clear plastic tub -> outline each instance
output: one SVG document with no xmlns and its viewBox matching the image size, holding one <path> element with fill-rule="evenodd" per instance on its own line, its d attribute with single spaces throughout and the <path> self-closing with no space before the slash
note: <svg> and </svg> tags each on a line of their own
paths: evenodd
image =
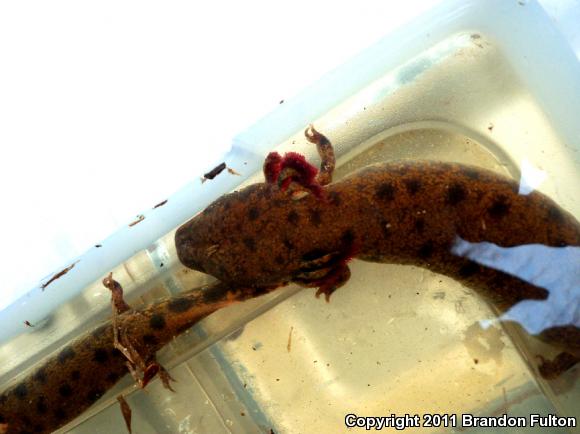
<svg viewBox="0 0 580 434">
<path fill-rule="evenodd" d="M 495 318 L 487 304 L 452 279 L 414 267 L 366 263 L 354 260 L 350 283 L 335 293 L 330 304 L 313 298 L 313 291 L 294 287 L 215 313 L 162 350 L 158 358 L 177 381 L 173 395 L 155 381 L 142 392 L 128 377 L 62 432 L 87 433 L 124 432 L 124 423 L 114 396 L 124 391 L 133 410 L 134 433 L 346 432 L 345 414 L 378 415 L 417 413 L 500 415 L 558 414 L 580 418 L 580 388 L 558 390 L 559 384 L 538 379 L 529 365 L 536 343 L 496 323 L 484 328 L 482 320 Z M 548 174 L 538 187 L 579 219 L 580 151 L 580 68 L 574 56 L 535 1 L 449 1 L 354 59 L 238 136 L 227 163 L 249 177 L 244 183 L 262 181 L 261 160 L 275 142 L 279 151 L 299 151 L 315 162 L 315 149 L 304 140 L 303 129 L 310 122 L 332 139 L 339 157 L 336 179 L 370 163 L 400 158 L 434 159 L 475 164 L 520 180 L 523 162 Z M 208 183 L 205 198 L 183 191 L 143 222 L 141 238 L 130 244 L 135 254 L 124 261 L 120 252 L 116 264 L 83 257 L 87 283 L 111 271 L 126 289 L 128 303 L 137 306 L 206 282 L 208 278 L 177 263 L 172 231 L 161 237 L 241 179 L 225 176 Z M 77 281 L 55 305 L 35 307 L 37 318 L 47 318 L 35 328 L 4 343 L 0 349 L 2 383 L 8 384 L 68 341 L 109 316 L 109 293 L 97 280 L 88 286 Z M 579 373 L 577 368 L 564 375 L 561 384 L 569 383 Z M 115 249 L 130 235 L 115 235 L 111 243 Z M 21 322 L 22 305 L 14 305 L 14 316 Z M 25 301 L 43 300 L 41 291 Z M 170 226 L 156 226 L 170 215 Z M 434 431 L 454 431 L 460 428 L 440 428 Z"/>
</svg>

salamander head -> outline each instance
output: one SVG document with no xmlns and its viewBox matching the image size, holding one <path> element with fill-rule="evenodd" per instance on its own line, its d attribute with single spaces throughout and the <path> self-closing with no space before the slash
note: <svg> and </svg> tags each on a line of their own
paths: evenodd
<svg viewBox="0 0 580 434">
<path fill-rule="evenodd" d="M 280 269 L 280 265 L 268 267 L 268 262 L 272 262 L 271 252 L 278 236 L 277 231 L 280 227 L 272 201 L 279 197 L 287 201 L 288 195 L 281 192 L 277 186 L 262 183 L 249 186 L 242 190 L 222 196 L 202 212 L 178 229 L 175 236 L 175 242 L 179 260 L 187 267 L 212 275 L 222 281 L 238 285 L 249 285 L 254 286 L 269 285 L 279 277 L 264 269 Z"/>
</svg>

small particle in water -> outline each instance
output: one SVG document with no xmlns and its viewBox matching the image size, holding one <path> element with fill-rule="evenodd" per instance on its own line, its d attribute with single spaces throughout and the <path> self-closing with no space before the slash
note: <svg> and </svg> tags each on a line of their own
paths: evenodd
<svg viewBox="0 0 580 434">
<path fill-rule="evenodd" d="M 295 327 L 291 326 L 289 333 L 287 345 L 287 351 L 290 352 L 291 352 L 292 337 L 293 329 Z"/>
<path fill-rule="evenodd" d="M 153 209 L 159 208 L 160 207 L 164 205 L 169 201 L 167 199 L 160 202 L 153 207 Z"/>
<path fill-rule="evenodd" d="M 43 290 L 49 285 L 56 280 L 60 278 L 69 272 L 79 261 L 77 260 L 69 266 L 55 274 L 45 283 L 40 285 L 42 290 Z"/>
<path fill-rule="evenodd" d="M 135 220 L 128 225 L 130 227 L 134 226 L 139 223 L 145 219 L 145 216 L 141 214 L 137 216 L 136 220 Z"/>
<path fill-rule="evenodd" d="M 212 180 L 224 170 L 225 170 L 227 166 L 225 162 L 222 162 L 211 170 L 203 175 L 202 179 L 202 183 L 206 181 L 207 180 Z"/>
</svg>

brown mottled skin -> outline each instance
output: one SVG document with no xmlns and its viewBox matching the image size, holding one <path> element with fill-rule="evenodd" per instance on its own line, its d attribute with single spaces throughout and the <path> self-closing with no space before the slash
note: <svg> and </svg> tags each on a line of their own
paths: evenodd
<svg viewBox="0 0 580 434">
<path fill-rule="evenodd" d="M 98 400 L 102 395 L 127 373 L 126 359 L 113 345 L 113 326 L 109 321 L 69 344 L 18 383 L 0 394 L 0 424 L 7 424 L 7 434 L 35 434 L 50 433 L 76 417 Z M 163 300 L 140 311 L 128 311 L 118 316 L 118 327 L 127 331 L 144 361 L 154 360 L 155 353 L 177 335 L 187 330 L 202 318 L 223 307 L 261 294 L 265 291 L 257 289 L 237 289 L 224 283 L 218 283 Z"/>
<path fill-rule="evenodd" d="M 484 169 L 460 164 L 429 161 L 396 161 L 368 166 L 335 183 L 330 183 L 334 160 L 328 140 L 311 127 L 306 132 L 307 139 L 318 145 L 322 160 L 320 185 L 314 189 L 310 180 L 302 182 L 293 172 L 279 174 L 272 169 L 272 162 L 277 163 L 282 158 L 274 152 L 267 157 L 265 168 L 267 182 L 255 184 L 219 198 L 204 211 L 178 229 L 175 238 L 179 258 L 184 265 L 212 275 L 224 282 L 256 287 L 270 287 L 293 282 L 317 288 L 327 296 L 348 280 L 350 273 L 346 262 L 352 257 L 374 262 L 416 265 L 451 277 L 473 289 L 503 311 L 526 299 L 545 300 L 550 291 L 450 252 L 457 237 L 472 243 L 487 242 L 503 247 L 537 244 L 555 247 L 580 246 L 580 225 L 576 219 L 543 194 L 536 192 L 520 196 L 516 182 Z M 551 362 L 545 360 L 539 371 L 546 377 L 553 377 L 577 363 L 580 356 L 580 330 L 577 324 L 546 329 L 540 337 L 564 350 L 563 356 Z M 293 189 L 283 191 L 288 176 L 294 176 Z M 283 161 L 296 159 L 295 155 L 288 154 Z M 580 304 L 580 292 L 574 300 Z"/>
</svg>

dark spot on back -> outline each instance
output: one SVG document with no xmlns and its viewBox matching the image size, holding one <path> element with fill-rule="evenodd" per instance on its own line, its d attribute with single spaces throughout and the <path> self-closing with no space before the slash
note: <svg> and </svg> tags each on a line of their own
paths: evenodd
<svg viewBox="0 0 580 434">
<path fill-rule="evenodd" d="M 107 362 L 108 358 L 108 351 L 102 348 L 98 348 L 94 350 L 93 357 L 93 361 L 95 361 L 98 363 L 103 364 Z"/>
<path fill-rule="evenodd" d="M 164 329 L 166 324 L 164 316 L 161 314 L 157 313 L 153 315 L 152 315 L 149 321 L 149 325 L 151 329 L 156 330 L 160 330 Z"/>
<path fill-rule="evenodd" d="M 112 384 L 116 383 L 119 377 L 120 376 L 116 373 L 112 372 L 107 375 L 106 380 L 108 383 Z"/>
<path fill-rule="evenodd" d="M 318 259 L 328 254 L 327 252 L 320 249 L 314 249 L 302 255 L 302 260 L 305 261 L 310 261 Z"/>
<path fill-rule="evenodd" d="M 217 264 L 216 266 L 219 274 L 217 274 L 223 276 L 228 274 L 228 272 L 226 268 L 223 264 Z"/>
<path fill-rule="evenodd" d="M 179 297 L 174 299 L 173 299 L 168 303 L 167 307 L 170 312 L 181 313 L 185 312 L 191 308 L 195 303 L 191 298 L 185 297 Z"/>
<path fill-rule="evenodd" d="M 48 410 L 48 406 L 47 405 L 45 396 L 40 395 L 36 403 L 36 411 L 40 414 L 46 414 Z"/>
<path fill-rule="evenodd" d="M 476 262 L 470 261 L 465 263 L 460 267 L 458 273 L 461 278 L 468 278 L 478 273 L 480 269 L 480 267 Z"/>
<path fill-rule="evenodd" d="M 425 225 L 425 220 L 422 218 L 420 217 L 416 219 L 415 224 L 415 230 L 419 233 L 423 233 Z"/>
<path fill-rule="evenodd" d="M 2 415 L 0 415 L 0 423 L 4 424 L 5 422 L 6 424 L 6 420 L 4 416 Z"/>
<path fill-rule="evenodd" d="M 110 355 L 114 358 L 120 359 L 118 358 L 125 360 L 125 357 L 121 351 L 116 348 L 112 347 L 110 351 Z"/>
<path fill-rule="evenodd" d="M 414 195 L 418 192 L 419 192 L 422 186 L 422 185 L 421 181 L 415 178 L 409 178 L 404 180 L 405 186 L 410 195 Z"/>
<path fill-rule="evenodd" d="M 489 215 L 494 218 L 499 218 L 503 217 L 509 213 L 510 207 L 509 199 L 504 195 L 499 195 L 488 209 Z"/>
<path fill-rule="evenodd" d="M 64 409 L 62 408 L 56 408 L 54 412 L 54 419 L 55 417 L 56 421 L 61 422 L 65 420 L 66 418 L 66 413 Z"/>
<path fill-rule="evenodd" d="M 158 338 L 157 340 L 156 336 L 149 334 L 145 334 L 143 337 L 143 343 L 146 345 L 156 345 L 158 342 Z"/>
<path fill-rule="evenodd" d="M 282 265 L 284 263 L 284 259 L 279 253 L 277 256 L 276 254 L 275 261 L 278 265 Z"/>
<path fill-rule="evenodd" d="M 346 229 L 341 236 L 341 243 L 345 246 L 350 246 L 354 243 L 355 237 L 354 233 L 352 229 Z"/>
<path fill-rule="evenodd" d="M 558 223 L 562 223 L 564 220 L 564 216 L 560 209 L 558 207 L 554 206 L 550 206 L 547 213 L 548 219 L 554 222 Z"/>
<path fill-rule="evenodd" d="M 270 202 L 273 207 L 280 207 L 285 204 L 285 202 L 279 199 L 274 199 Z"/>
<path fill-rule="evenodd" d="M 272 194 L 272 192 L 270 188 L 265 188 L 261 190 L 260 191 L 261 197 L 267 200 L 271 198 Z"/>
<path fill-rule="evenodd" d="M 331 204 L 337 206 L 339 206 L 340 205 L 342 201 L 339 193 L 335 191 L 332 191 L 328 193 L 328 198 Z"/>
<path fill-rule="evenodd" d="M 60 364 L 62 364 L 66 362 L 66 361 L 75 357 L 75 352 L 70 346 L 65 348 L 58 354 L 57 359 Z"/>
<path fill-rule="evenodd" d="M 87 398 L 89 402 L 93 402 L 99 399 L 104 393 L 101 389 L 99 389 L 95 388 L 97 389 L 93 389 L 87 393 Z"/>
<path fill-rule="evenodd" d="M 81 375 L 79 370 L 73 370 L 70 376 L 71 380 L 75 381 L 79 380 Z"/>
<path fill-rule="evenodd" d="M 321 215 L 319 211 L 315 209 L 311 209 L 310 212 L 310 222 L 314 225 L 319 227 L 322 222 Z"/>
<path fill-rule="evenodd" d="M 68 397 L 72 395 L 73 391 L 72 387 L 69 384 L 65 383 L 60 386 L 58 390 L 61 397 Z"/>
<path fill-rule="evenodd" d="M 467 196 L 467 192 L 465 188 L 462 184 L 456 183 L 452 183 L 449 187 L 446 193 L 446 203 L 450 205 L 454 206 L 465 200 Z"/>
<path fill-rule="evenodd" d="M 376 192 L 376 196 L 379 200 L 388 202 L 393 200 L 395 195 L 396 189 L 395 185 L 391 182 L 384 182 L 377 187 Z"/>
<path fill-rule="evenodd" d="M 283 241 L 284 246 L 289 250 L 292 250 L 294 247 L 293 243 L 289 240 L 285 238 Z"/>
<path fill-rule="evenodd" d="M 44 367 L 42 367 L 38 369 L 33 378 L 37 381 L 42 384 L 45 384 L 47 380 L 46 371 Z"/>
<path fill-rule="evenodd" d="M 28 426 L 32 425 L 32 423 L 27 413 L 26 415 L 22 415 L 22 420 L 24 424 L 24 425 Z"/>
<path fill-rule="evenodd" d="M 256 244 L 254 239 L 250 237 L 246 237 L 242 240 L 247 249 L 253 252 L 256 250 Z"/>
<path fill-rule="evenodd" d="M 28 394 L 28 390 L 25 383 L 20 383 L 14 390 L 14 394 L 19 400 L 25 399 Z"/>
<path fill-rule="evenodd" d="M 287 221 L 292 224 L 297 224 L 299 220 L 299 215 L 295 210 L 291 210 L 287 215 Z"/>
<path fill-rule="evenodd" d="M 419 249 L 418 253 L 418 257 L 422 259 L 426 259 L 430 257 L 433 254 L 434 248 L 433 242 L 429 240 L 429 241 L 425 242 Z"/>
<path fill-rule="evenodd" d="M 259 217 L 260 213 L 258 208 L 254 206 L 253 206 L 249 208 L 248 213 L 248 218 L 250 221 L 254 221 L 255 220 Z"/>
<path fill-rule="evenodd" d="M 38 433 L 44 431 L 44 426 L 40 424 L 35 424 L 34 428 L 34 432 Z"/>
</svg>

